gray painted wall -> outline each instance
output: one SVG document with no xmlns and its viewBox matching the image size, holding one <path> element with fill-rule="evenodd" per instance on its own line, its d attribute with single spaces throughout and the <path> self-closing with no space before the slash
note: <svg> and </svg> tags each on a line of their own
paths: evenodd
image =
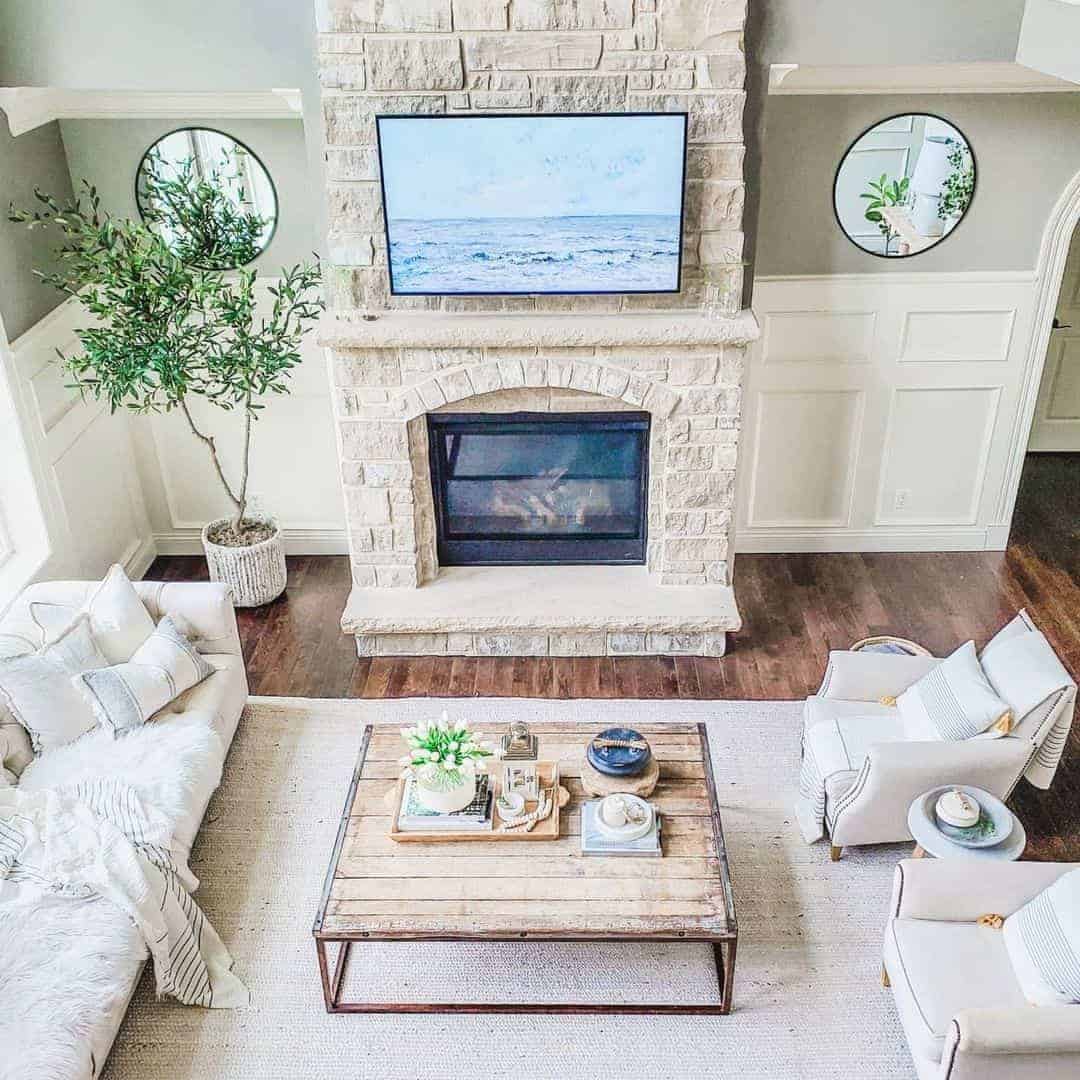
<svg viewBox="0 0 1080 1080">
<path fill-rule="evenodd" d="M 756 268 L 757 275 L 1004 270 L 1033 270 L 1051 209 L 1069 180 L 1080 171 L 1080 94 L 878 96 L 773 96 L 767 102 Z M 859 250 L 841 233 L 831 206 L 834 172 L 848 145 L 865 129 L 887 116 L 907 111 L 935 113 L 951 121 L 965 134 L 977 158 L 977 189 L 967 216 L 946 240 L 926 253 L 907 259 L 882 259 Z"/>
<path fill-rule="evenodd" d="M 54 309 L 64 298 L 63 294 L 42 284 L 32 273 L 34 268 L 48 270 L 54 267 L 53 251 L 57 242 L 55 230 L 31 229 L 7 221 L 8 206 L 12 201 L 21 208 L 32 206 L 35 185 L 64 201 L 72 195 L 59 124 L 52 123 L 16 138 L 10 136 L 5 115 L 0 113 L 0 261 L 0 315 L 7 338 L 13 340 Z"/>
<path fill-rule="evenodd" d="M 906 0 L 901 4 L 888 0 L 750 0 L 751 9 L 759 9 L 762 21 L 760 61 L 812 65 L 851 64 L 877 64 L 886 65 L 978 60 L 1014 60 L 1026 0 Z"/>
<path fill-rule="evenodd" d="M 303 124 L 297 120 L 240 120 L 230 119 L 189 121 L 175 120 L 64 120 L 60 124 L 73 184 L 77 187 L 84 178 L 97 186 L 105 209 L 117 216 L 134 217 L 138 214 L 134 193 L 134 175 L 144 152 L 160 136 L 179 127 L 192 125 L 214 128 L 234 136 L 253 150 L 268 170 L 278 195 L 279 221 L 273 240 L 265 253 L 253 264 L 264 273 L 274 273 L 283 265 L 291 265 L 311 258 L 315 232 L 314 215 L 317 203 L 317 190 L 308 182 Z"/>
</svg>

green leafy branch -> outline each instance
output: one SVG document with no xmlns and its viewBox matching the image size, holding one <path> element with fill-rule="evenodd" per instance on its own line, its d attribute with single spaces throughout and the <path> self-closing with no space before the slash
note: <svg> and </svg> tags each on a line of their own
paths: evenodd
<svg viewBox="0 0 1080 1080">
<path fill-rule="evenodd" d="M 974 194 L 975 180 L 974 159 L 968 147 L 958 140 L 950 139 L 950 149 L 947 160 L 952 170 L 943 183 L 938 205 L 938 216 L 943 220 L 961 217 L 967 209 Z"/>
</svg>

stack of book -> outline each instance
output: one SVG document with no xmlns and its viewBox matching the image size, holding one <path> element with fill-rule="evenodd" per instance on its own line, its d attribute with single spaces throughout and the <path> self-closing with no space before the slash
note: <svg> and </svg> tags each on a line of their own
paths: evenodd
<svg viewBox="0 0 1080 1080">
<path fill-rule="evenodd" d="M 661 855 L 662 821 L 660 814 L 654 810 L 652 822 L 648 832 L 634 840 L 623 840 L 614 838 L 600 828 L 597 822 L 600 799 L 583 803 L 581 815 L 581 842 L 583 855 L 648 857 Z"/>
<path fill-rule="evenodd" d="M 493 791 L 489 776 L 481 773 L 477 778 L 477 790 L 473 801 L 464 809 L 450 813 L 441 813 L 428 808 L 417 797 L 414 778 L 410 777 L 405 778 L 397 826 L 400 831 L 419 832 L 475 832 L 491 831 L 493 827 Z"/>
</svg>

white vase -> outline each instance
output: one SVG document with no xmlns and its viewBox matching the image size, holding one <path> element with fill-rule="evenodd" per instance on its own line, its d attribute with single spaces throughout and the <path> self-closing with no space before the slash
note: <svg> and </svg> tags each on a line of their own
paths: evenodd
<svg viewBox="0 0 1080 1080">
<path fill-rule="evenodd" d="M 267 521 L 274 529 L 273 535 L 265 541 L 245 547 L 233 547 L 215 544 L 208 537 L 210 531 L 229 519 L 221 519 L 207 524 L 202 531 L 202 540 L 211 581 L 224 583 L 230 586 L 234 607 L 253 607 L 268 603 L 281 595 L 287 585 L 287 574 L 283 542 L 279 528 L 273 522 Z M 246 516 L 245 520 L 261 520 Z"/>
<path fill-rule="evenodd" d="M 418 799 L 428 808 L 439 813 L 451 813 L 462 810 L 471 803 L 476 793 L 476 777 L 474 773 L 461 773 L 461 783 L 449 788 L 436 788 L 427 786 L 422 776 L 417 774 L 415 788 Z"/>
</svg>

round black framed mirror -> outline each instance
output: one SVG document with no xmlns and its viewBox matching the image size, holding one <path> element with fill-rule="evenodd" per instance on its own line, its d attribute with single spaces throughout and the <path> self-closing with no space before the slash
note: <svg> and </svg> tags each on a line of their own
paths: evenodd
<svg viewBox="0 0 1080 1080">
<path fill-rule="evenodd" d="M 934 247 L 950 235 L 967 213 L 975 193 L 977 181 L 976 161 L 969 142 L 957 127 L 944 118 L 929 113 L 905 113 L 888 117 L 865 130 L 849 145 L 837 169 L 833 189 L 834 212 L 841 230 L 859 249 L 879 257 L 896 258 L 911 257 Z"/>
<path fill-rule="evenodd" d="M 162 237 L 174 253 L 186 263 L 206 269 L 232 270 L 249 264 L 269 247 L 278 222 L 278 197 L 266 166 L 249 147 L 229 134 L 211 128 L 187 127 L 170 132 L 154 142 L 143 155 L 136 173 L 136 200 L 142 219 Z"/>
</svg>

